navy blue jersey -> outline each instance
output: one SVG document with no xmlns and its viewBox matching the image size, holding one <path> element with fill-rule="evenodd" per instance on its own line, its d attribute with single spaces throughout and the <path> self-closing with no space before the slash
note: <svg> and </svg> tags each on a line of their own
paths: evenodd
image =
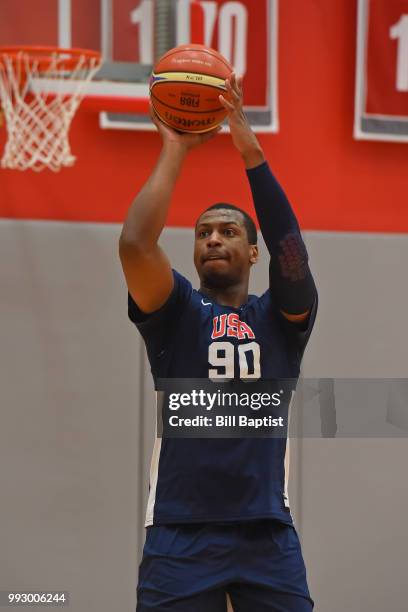
<svg viewBox="0 0 408 612">
<path fill-rule="evenodd" d="M 284 318 L 274 303 L 272 294 L 269 288 L 261 297 L 249 296 L 247 303 L 238 308 L 220 305 L 192 287 L 191 283 L 174 270 L 174 288 L 166 303 L 156 312 L 149 314 L 142 313 L 129 294 L 129 317 L 135 323 L 145 342 L 153 378 L 251 378 L 273 379 L 298 377 L 302 355 L 314 323 L 317 307 L 316 298 L 306 330 L 302 331 Z M 264 518 L 273 518 L 286 523 L 292 523 L 287 495 L 288 462 L 287 441 L 282 438 L 188 439 L 160 438 L 155 441 L 150 474 L 150 489 L 145 526 L 175 523 L 245 521 Z"/>
</svg>

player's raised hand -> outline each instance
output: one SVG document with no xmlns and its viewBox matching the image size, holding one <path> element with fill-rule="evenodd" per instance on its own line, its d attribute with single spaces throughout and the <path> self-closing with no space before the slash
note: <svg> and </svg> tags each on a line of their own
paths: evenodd
<svg viewBox="0 0 408 612">
<path fill-rule="evenodd" d="M 207 142 L 213 138 L 223 128 L 219 127 L 203 134 L 185 133 L 179 132 L 164 124 L 157 115 L 154 110 L 152 104 L 150 104 L 150 114 L 153 122 L 157 128 L 162 138 L 164 144 L 174 144 L 179 146 L 187 152 L 189 150 Z"/>
<path fill-rule="evenodd" d="M 228 96 L 219 95 L 219 99 L 221 103 L 228 112 L 227 117 L 233 142 L 235 146 L 240 153 L 244 160 L 247 168 L 253 167 L 263 162 L 264 158 L 262 150 L 245 114 L 243 108 L 243 77 L 237 77 L 235 73 L 232 73 L 230 78 L 225 81 L 226 88 Z"/>
</svg>

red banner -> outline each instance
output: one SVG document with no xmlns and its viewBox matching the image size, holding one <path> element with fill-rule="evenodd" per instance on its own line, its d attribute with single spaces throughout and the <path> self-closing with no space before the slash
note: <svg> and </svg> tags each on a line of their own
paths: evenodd
<svg viewBox="0 0 408 612">
<path fill-rule="evenodd" d="M 357 138 L 408 141 L 408 0 L 359 0 L 358 38 L 356 108 L 356 117 L 355 134 Z"/>
<path fill-rule="evenodd" d="M 171 17 L 167 22 L 165 33 L 174 46 L 191 43 L 201 43 L 216 49 L 229 60 L 237 73 L 244 76 L 246 110 L 249 114 L 249 119 L 258 131 L 278 131 L 277 108 L 277 0 L 176 0 L 172 0 Z M 106 42 L 102 36 L 102 47 L 112 49 L 113 70 L 116 62 L 139 62 L 143 64 L 153 64 L 156 38 L 158 33 L 157 15 L 154 2 L 150 0 L 119 0 L 112 5 L 112 23 L 105 33 L 112 38 Z M 137 120 L 132 122 L 130 116 L 125 120 L 112 114 L 103 114 L 102 127 L 118 127 L 133 129 L 146 127 Z"/>
</svg>

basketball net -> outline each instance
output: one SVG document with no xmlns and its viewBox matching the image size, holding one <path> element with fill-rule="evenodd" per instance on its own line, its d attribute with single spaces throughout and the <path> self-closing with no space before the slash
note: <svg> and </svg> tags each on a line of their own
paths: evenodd
<svg viewBox="0 0 408 612">
<path fill-rule="evenodd" d="M 42 171 L 45 167 L 57 172 L 62 167 L 70 167 L 76 159 L 71 153 L 68 137 L 71 122 L 86 91 L 86 86 L 100 67 L 101 61 L 99 53 L 85 50 L 28 47 L 24 49 L 0 48 L 0 100 L 7 131 L 7 140 L 1 163 L 2 168 Z M 41 87 L 41 83 L 52 83 L 47 92 Z"/>
</svg>

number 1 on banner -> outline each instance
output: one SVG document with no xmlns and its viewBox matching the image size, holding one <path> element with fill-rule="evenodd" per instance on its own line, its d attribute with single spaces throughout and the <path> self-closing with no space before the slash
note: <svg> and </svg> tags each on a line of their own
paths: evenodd
<svg viewBox="0 0 408 612">
<path fill-rule="evenodd" d="M 153 64 L 153 53 L 154 30 L 153 24 L 154 14 L 153 10 L 154 6 L 152 0 L 142 0 L 138 6 L 130 12 L 130 19 L 132 24 L 137 24 L 139 27 L 139 44 L 138 55 L 140 63 L 145 64 Z"/>
<path fill-rule="evenodd" d="M 408 15 L 402 15 L 399 21 L 390 28 L 390 35 L 391 39 L 398 39 L 397 61 L 396 80 L 396 89 L 399 91 L 408 91 Z"/>
</svg>

